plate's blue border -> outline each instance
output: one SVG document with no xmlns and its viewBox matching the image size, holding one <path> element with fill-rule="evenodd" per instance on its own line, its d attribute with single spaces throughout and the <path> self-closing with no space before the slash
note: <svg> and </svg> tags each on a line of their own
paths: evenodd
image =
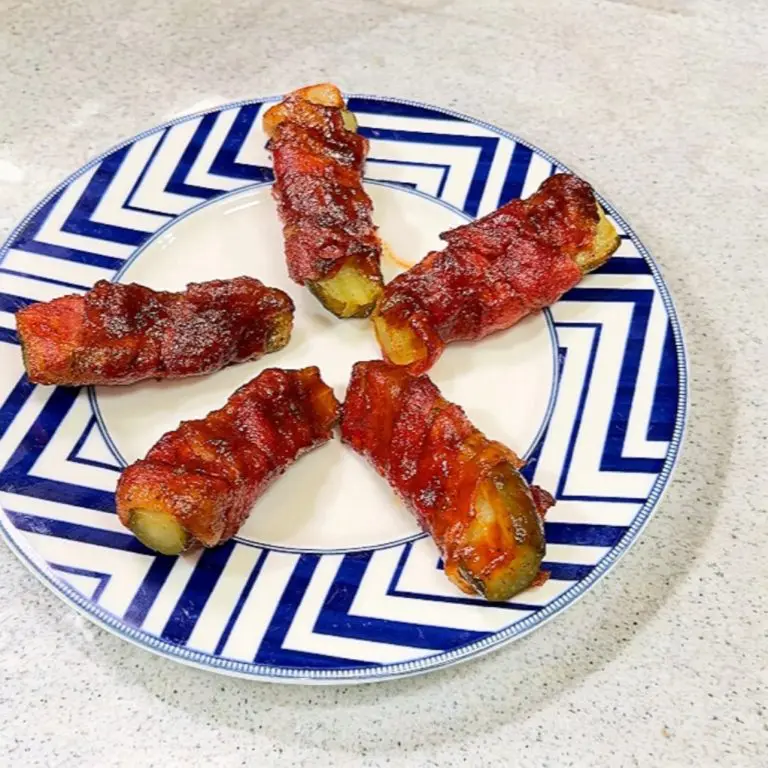
<svg viewBox="0 0 768 768">
<path fill-rule="evenodd" d="M 416 660 L 370 668 L 351 668 L 343 670 L 311 670 L 299 668 L 282 668 L 239 662 L 185 649 L 165 642 L 144 632 L 132 628 L 92 603 L 55 576 L 46 563 L 31 548 L 19 546 L 10 533 L 12 526 L 3 512 L 0 516 L 0 533 L 10 547 L 40 580 L 60 597 L 102 627 L 144 648 L 196 667 L 241 677 L 271 681 L 306 683 L 352 683 L 384 680 L 410 676 L 480 656 L 505 643 L 525 635 L 550 620 L 568 606 L 581 598 L 631 547 L 647 524 L 666 488 L 679 456 L 687 420 L 689 400 L 688 393 L 687 353 L 681 326 L 672 300 L 655 261 L 618 211 L 600 194 L 596 193 L 602 205 L 625 230 L 649 267 L 664 304 L 672 328 L 679 374 L 679 393 L 674 430 L 664 465 L 645 503 L 620 541 L 588 575 L 543 609 L 500 632 L 470 645 Z M 12 232 L 0 250 L 0 264 L 4 259 L 11 244 L 36 213 L 62 189 L 115 151 L 168 127 L 209 114 L 250 104 L 277 101 L 282 95 L 243 100 L 179 117 L 122 142 L 98 156 L 63 181 L 39 203 Z M 566 172 L 570 169 L 536 146 L 514 134 L 455 111 L 408 100 L 363 94 L 345 94 L 348 96 L 428 108 L 474 124 L 526 146 Z"/>
<path fill-rule="evenodd" d="M 134 251 L 110 281 L 118 284 L 127 271 L 148 248 L 168 231 L 183 220 L 205 208 L 231 197 L 263 187 L 271 186 L 273 182 L 256 182 L 221 194 L 196 204 L 162 226 Z M 279 546 L 235 536 L 235 540 L 242 544 L 268 550 L 300 554 L 307 553 L 324 555 L 333 554 L 347 554 L 386 549 L 423 538 L 428 535 L 422 531 L 411 535 L 373 546 L 326 549 L 321 550 L 297 547 Z M 559 385 L 558 339 L 550 310 L 546 308 L 543 312 L 550 340 L 552 356 L 552 381 L 550 394 L 543 419 L 534 437 L 522 457 L 527 459 L 540 442 L 551 418 Z M 120 467 L 125 467 L 129 464 L 113 440 L 102 414 L 98 400 L 97 387 L 87 386 L 87 395 L 99 430 L 111 454 Z M 445 201 L 412 188 L 399 186 L 390 182 L 366 179 L 366 184 L 372 184 L 415 195 L 446 208 L 468 222 L 473 220 L 471 216 Z"/>
</svg>

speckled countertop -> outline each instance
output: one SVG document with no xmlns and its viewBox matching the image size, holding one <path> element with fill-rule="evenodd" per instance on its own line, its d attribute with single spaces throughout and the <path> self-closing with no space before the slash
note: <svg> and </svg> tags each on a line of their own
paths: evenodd
<svg viewBox="0 0 768 768">
<path fill-rule="evenodd" d="M 768 516 L 764 497 L 768 459 L 765 345 L 768 313 L 765 234 L 768 228 L 768 11 L 765 2 L 710 0 L 376 0 L 271 3 L 122 0 L 0 2 L 0 237 L 57 182 L 96 153 L 175 114 L 328 78 L 350 90 L 401 96 L 455 108 L 527 136 L 591 180 L 627 216 L 662 266 L 684 324 L 691 363 L 692 405 L 684 455 L 666 499 L 634 550 L 579 603 L 540 631 L 485 658 L 423 677 L 372 686 L 324 689 L 272 686 L 212 676 L 154 657 L 86 623 L 39 584 L 5 547 L 0 547 L 0 764 L 11 766 L 215 765 L 300 766 L 598 766 L 764 766 L 768 749 Z"/>
</svg>

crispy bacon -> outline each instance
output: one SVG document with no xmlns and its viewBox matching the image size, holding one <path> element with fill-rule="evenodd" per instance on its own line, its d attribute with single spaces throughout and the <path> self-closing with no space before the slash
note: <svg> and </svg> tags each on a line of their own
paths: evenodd
<svg viewBox="0 0 768 768">
<path fill-rule="evenodd" d="M 555 501 L 545 490 L 528 484 L 519 472 L 524 463 L 511 449 L 484 436 L 468 419 L 460 407 L 445 400 L 428 377 L 411 375 L 406 368 L 378 361 L 355 364 L 342 415 L 342 441 L 367 458 L 400 496 L 441 550 L 447 577 L 466 593 L 478 593 L 490 600 L 505 600 L 534 583 L 545 551 L 543 515 Z"/>
<path fill-rule="evenodd" d="M 572 175 L 558 174 L 545 181 L 534 195 L 525 200 L 512 200 L 486 217 L 440 235 L 448 244 L 443 251 L 429 253 L 423 260 L 387 285 L 374 316 L 375 330 L 386 360 L 409 367 L 413 373 L 424 372 L 437 360 L 447 343 L 459 340 L 475 340 L 510 327 L 529 314 L 552 304 L 579 282 L 584 275 L 606 261 L 620 243 L 616 231 L 605 216 L 590 185 Z"/>
<path fill-rule="evenodd" d="M 34 304 L 18 312 L 16 318 L 27 374 L 32 381 L 44 384 L 74 385 L 127 384 L 149 378 L 177 378 L 214 372 L 229 364 L 256 359 L 287 344 L 291 334 L 294 306 L 290 296 L 249 276 L 189 285 L 182 293 L 158 292 L 137 284 L 126 285 L 100 281 L 87 294 L 65 296 L 46 303 Z"/>
<path fill-rule="evenodd" d="M 368 316 L 383 288 L 380 267 L 381 246 L 371 216 L 372 204 L 362 185 L 363 167 L 368 149 L 368 140 L 356 133 L 355 117 L 345 108 L 343 97 L 336 86 L 325 84 L 299 89 L 265 113 L 264 125 L 273 159 L 275 179 L 273 191 L 284 227 L 285 250 L 289 274 L 294 281 L 311 289 L 327 309 L 341 317 Z"/>
<path fill-rule="evenodd" d="M 339 404 L 330 388 L 322 380 L 316 366 L 299 370 L 268 369 L 232 394 L 224 407 L 199 420 L 183 422 L 178 429 L 166 434 L 151 448 L 146 457 L 125 469 L 118 483 L 116 501 L 119 518 L 146 546 L 166 554 L 176 554 L 198 542 L 208 548 L 223 543 L 237 533 L 257 499 L 271 482 L 280 475 L 302 454 L 328 441 L 339 416 Z"/>
</svg>

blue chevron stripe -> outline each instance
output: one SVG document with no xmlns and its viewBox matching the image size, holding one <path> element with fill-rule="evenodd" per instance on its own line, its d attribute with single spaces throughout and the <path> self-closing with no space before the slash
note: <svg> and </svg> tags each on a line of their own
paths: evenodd
<svg viewBox="0 0 768 768">
<path fill-rule="evenodd" d="M 362 640 L 384 641 L 390 644 L 437 650 L 446 650 L 472 642 L 476 642 L 488 636 L 488 632 L 473 632 L 466 630 L 457 630 L 424 624 L 410 623 L 356 616 L 348 613 L 372 556 L 371 551 L 345 555 L 323 605 L 314 629 L 317 633 L 343 637 L 351 637 Z"/>
<path fill-rule="evenodd" d="M 42 451 L 50 440 L 61 422 L 75 402 L 79 389 L 72 388 L 56 387 L 35 421 L 3 469 L 3 473 L 10 470 L 15 473 L 14 477 L 21 475 L 27 475 Z"/>
<path fill-rule="evenodd" d="M 469 186 L 469 191 L 462 207 L 465 213 L 471 216 L 477 215 L 488 175 L 498 144 L 498 138 L 486 137 L 464 136 L 449 134 L 438 134 L 414 131 L 408 131 L 371 128 L 362 126 L 358 129 L 360 134 L 372 140 L 389 140 L 413 143 L 433 144 L 445 146 L 461 146 L 478 148 L 480 152 L 479 158 Z"/>
<path fill-rule="evenodd" d="M 645 260 L 637 258 L 612 256 L 609 260 L 595 271 L 594 274 L 623 274 L 627 275 L 634 274 L 652 274 Z"/>
<path fill-rule="evenodd" d="M 225 139 L 210 168 L 209 173 L 232 179 L 241 179 L 252 182 L 268 182 L 273 180 L 272 168 L 241 163 L 235 160 L 260 110 L 261 104 L 249 104 L 241 107 Z"/>
<path fill-rule="evenodd" d="M 242 589 L 234 608 L 231 613 L 214 652 L 215 655 L 221 655 L 241 613 L 247 599 L 260 574 L 269 553 L 268 550 L 263 550 L 251 571 L 246 578 Z"/>
<path fill-rule="evenodd" d="M 51 499 L 100 511 L 114 511 L 114 499 L 113 494 L 100 490 L 49 479 L 30 476 L 31 470 L 40 455 L 53 437 L 59 425 L 71 408 L 79 392 L 78 388 L 57 387 L 52 394 L 38 416 L 0 472 L 0 488 L 15 493 L 45 499 Z"/>
<path fill-rule="evenodd" d="M 634 457 L 630 459 L 622 455 L 623 445 L 633 401 L 644 343 L 654 292 L 650 290 L 639 292 L 622 291 L 626 294 L 633 293 L 629 298 L 636 299 L 633 312 L 611 418 L 611 428 L 607 436 L 600 466 L 601 470 L 630 471 L 660 473 L 665 460 Z"/>
<path fill-rule="evenodd" d="M 660 472 L 665 462 L 661 459 L 623 456 L 622 452 L 631 410 L 650 312 L 654 294 L 653 290 L 626 289 L 575 288 L 562 297 L 566 301 L 634 303 L 626 346 L 611 416 L 611 427 L 606 438 L 600 465 L 601 471 L 643 472 L 655 475 Z M 587 375 L 574 431 L 577 433 L 593 371 L 596 351 L 599 344 L 600 328 L 594 324 L 584 324 L 597 329 L 589 362 Z M 556 327 L 570 325 L 556 322 Z"/>
<path fill-rule="evenodd" d="M 59 202 L 66 188 L 62 187 L 45 202 L 28 220 L 18 233 L 12 235 L 7 247 L 31 253 L 35 253 L 77 263 L 109 269 L 118 270 L 122 264 L 122 259 L 111 257 L 62 246 L 41 242 L 35 239 L 37 235 L 52 211 Z"/>
<path fill-rule="evenodd" d="M 648 440 L 665 441 L 670 441 L 673 436 L 677 406 L 677 395 L 679 387 L 680 373 L 678 362 L 678 358 L 672 324 L 668 322 L 660 366 L 658 371 L 656 388 L 650 421 L 646 436 Z"/>
<path fill-rule="evenodd" d="M 122 468 L 116 465 L 85 458 L 78 455 L 89 435 L 94 427 L 98 428 L 95 416 L 92 416 L 88 422 L 83 432 L 67 456 L 67 461 L 70 461 L 88 466 L 115 471 L 121 471 Z"/>
<path fill-rule="evenodd" d="M 13 388 L 0 407 L 0 439 L 4 435 L 10 425 L 19 413 L 34 391 L 36 386 L 28 379 L 26 375 L 22 375 Z"/>
<path fill-rule="evenodd" d="M 51 212 L 56 206 L 66 190 L 66 185 L 56 192 L 35 212 L 15 235 L 11 239 L 10 247 L 23 249 L 28 242 L 33 241 L 35 237 L 47 219 Z"/>
<path fill-rule="evenodd" d="M 361 667 L 368 668 L 376 665 L 333 656 L 326 656 L 283 648 L 283 642 L 301 602 L 302 597 L 319 561 L 319 555 L 307 554 L 301 556 L 285 589 L 254 660 L 257 663 L 291 667 L 302 667 L 315 669 L 333 667 L 339 669 Z"/>
<path fill-rule="evenodd" d="M 165 128 L 162 132 L 161 136 L 133 185 L 123 205 L 124 209 L 138 212 L 155 214 L 168 215 L 162 212 L 147 209 L 142 207 L 134 206 L 132 202 L 135 195 L 145 179 L 148 172 L 152 166 L 155 160 L 162 150 L 171 128 Z"/>
<path fill-rule="evenodd" d="M 89 252 L 34 240 L 29 240 L 22 243 L 13 243 L 11 247 L 23 251 L 68 261 L 111 270 L 118 271 L 123 264 L 123 259 Z"/>
<path fill-rule="evenodd" d="M 254 660 L 261 663 L 275 663 L 275 659 L 281 655 L 284 639 L 292 623 L 306 589 L 319 562 L 320 556 L 312 554 L 305 554 L 300 557 L 287 584 L 282 597 L 274 613 Z"/>
<path fill-rule="evenodd" d="M 202 611 L 215 587 L 224 569 L 235 546 L 235 541 L 230 541 L 216 548 L 205 550 L 201 556 L 194 571 L 161 634 L 164 640 L 180 645 L 186 644 Z"/>
<path fill-rule="evenodd" d="M 575 327 L 592 329 L 594 333 L 586 370 L 584 382 L 579 401 L 575 418 L 572 425 L 567 449 L 559 482 L 554 493 L 556 499 L 566 499 L 564 492 L 580 426 L 582 422 L 584 410 L 594 370 L 594 364 L 599 344 L 602 327 L 599 323 L 556 323 L 555 327 Z M 567 350 L 561 350 L 563 361 L 567 361 Z"/>
<path fill-rule="evenodd" d="M 550 578 L 554 580 L 565 581 L 579 581 L 587 577 L 595 567 L 588 565 L 558 563 L 549 561 L 545 559 L 541 565 L 541 569 L 549 574 Z"/>
<path fill-rule="evenodd" d="M 36 302 L 32 299 L 5 293 L 0 293 L 0 311 L 3 311 L 13 313 Z"/>
<path fill-rule="evenodd" d="M 54 563 L 49 563 L 50 567 L 58 572 L 75 575 L 83 576 L 99 580 L 99 584 L 90 597 L 91 600 L 97 603 L 101 595 L 111 579 L 111 574 L 102 573 L 87 569 L 80 568 Z"/>
<path fill-rule="evenodd" d="M 0 472 L 0 489 L 17 494 L 47 500 L 52 500 L 102 512 L 114 512 L 114 494 L 104 491 L 70 483 L 44 478 L 39 478 L 11 466 L 10 460 L 5 469 Z"/>
<path fill-rule="evenodd" d="M 125 534 L 92 527 L 14 511 L 5 509 L 6 513 L 16 528 L 23 531 L 73 541 L 77 541 L 116 550 L 149 555 L 155 554 L 138 541 L 133 535 L 127 532 Z"/>
<path fill-rule="evenodd" d="M 459 122 L 456 118 L 442 111 L 422 106 L 404 103 L 386 102 L 379 99 L 374 99 L 357 96 L 348 99 L 348 108 L 354 113 L 377 114 L 414 118 Z"/>
<path fill-rule="evenodd" d="M 210 113 L 202 119 L 165 188 L 165 192 L 197 198 L 208 199 L 218 196 L 223 191 L 216 189 L 188 184 L 185 180 L 187 175 L 193 166 L 213 127 L 220 113 Z"/>
<path fill-rule="evenodd" d="M 17 471 L 9 466 L 0 473 L 0 489 L 8 492 L 46 500 L 52 500 L 97 511 L 108 512 L 114 511 L 114 495 L 108 492 L 79 485 L 43 478 L 39 478 Z"/>
<path fill-rule="evenodd" d="M 627 532 L 628 528 L 619 526 L 573 523 L 561 523 L 545 522 L 545 533 L 547 542 L 551 544 L 561 544 L 608 547 L 615 547 Z"/>
<path fill-rule="evenodd" d="M 532 150 L 520 143 L 516 143 L 513 151 L 511 160 L 501 192 L 499 197 L 498 204 L 500 206 L 509 201 L 521 197 L 533 154 Z"/>
<path fill-rule="evenodd" d="M 119 171 L 132 146 L 126 146 L 107 156 L 98 167 L 80 198 L 62 227 L 62 231 L 73 234 L 82 235 L 93 238 L 138 247 L 148 238 L 151 232 L 143 231 L 92 221 L 91 218 L 103 196 Z"/>
<path fill-rule="evenodd" d="M 83 285 L 57 279 L 19 271 L 2 267 L 0 267 L 0 274 L 6 274 L 25 278 L 30 280 L 34 280 L 43 283 L 71 289 L 78 292 L 85 292 L 92 287 Z"/>
<path fill-rule="evenodd" d="M 325 655 L 291 649 L 287 649 L 279 647 L 269 648 L 260 654 L 259 653 L 253 663 L 268 665 L 275 668 L 281 668 L 307 670 L 335 670 L 372 669 L 380 665 L 370 662 L 365 662 L 332 655 Z"/>
<path fill-rule="evenodd" d="M 436 193 L 436 197 L 441 198 L 443 194 L 450 169 L 449 165 L 443 164 L 418 162 L 388 159 L 369 156 L 367 162 L 400 167 L 429 168 L 438 169 L 442 171 L 441 179 L 440 179 Z M 399 183 L 395 181 L 388 181 L 388 183 Z M 416 184 L 409 185 L 415 188 Z"/>
<path fill-rule="evenodd" d="M 177 560 L 176 557 L 156 555 L 154 560 L 141 584 L 138 588 L 124 616 L 124 621 L 130 625 L 138 627 L 142 626 L 160 591 L 166 582 Z"/>
</svg>

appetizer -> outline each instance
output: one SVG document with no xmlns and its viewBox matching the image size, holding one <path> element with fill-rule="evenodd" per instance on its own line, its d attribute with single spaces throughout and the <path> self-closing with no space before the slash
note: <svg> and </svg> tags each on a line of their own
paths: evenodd
<svg viewBox="0 0 768 768">
<path fill-rule="evenodd" d="M 614 227 L 606 217 L 590 185 L 570 174 L 557 174 L 546 180 L 535 194 L 525 200 L 513 200 L 483 218 L 440 235 L 447 243 L 446 249 L 429 253 L 424 259 L 387 285 L 373 317 L 376 335 L 385 358 L 394 364 L 408 366 L 412 373 L 424 372 L 437 360 L 448 342 L 480 339 L 496 331 L 511 327 L 525 316 L 552 304 L 590 272 L 607 261 L 620 242 Z"/>
<path fill-rule="evenodd" d="M 296 90 L 266 112 L 263 123 L 272 155 L 275 179 L 273 191 L 283 225 L 286 258 L 290 277 L 300 285 L 306 285 L 327 310 L 342 318 L 369 316 L 382 290 L 382 278 L 380 268 L 381 247 L 371 215 L 372 203 L 362 186 L 363 165 L 368 151 L 368 141 L 357 133 L 355 116 L 346 109 L 342 95 L 335 85 L 322 84 Z"/>
<path fill-rule="evenodd" d="M 411 375 L 406 368 L 378 361 L 355 364 L 342 415 L 342 441 L 364 456 L 391 485 L 440 548 L 447 577 L 466 593 L 477 593 L 492 601 L 506 600 L 536 582 L 545 550 L 543 515 L 555 503 L 551 495 L 536 486 L 529 486 L 519 471 L 524 463 L 511 449 L 484 436 L 468 419 L 460 407 L 445 400 L 428 377 Z"/>
<path fill-rule="evenodd" d="M 179 428 L 162 436 L 144 458 L 126 468 L 119 479 L 116 494 L 118 519 L 146 546 L 163 554 L 175 555 L 198 543 L 206 547 L 213 547 L 226 541 L 236 534 L 249 514 L 254 503 L 272 481 L 280 475 L 302 454 L 328 441 L 339 416 L 339 404 L 330 388 L 322 380 L 316 366 L 298 370 L 268 369 L 236 391 L 222 408 L 199 420 L 183 422 Z"/>
<path fill-rule="evenodd" d="M 290 296 L 249 276 L 188 285 L 186 291 L 178 293 L 159 292 L 137 284 L 121 284 L 99 281 L 86 295 L 67 295 L 46 303 L 33 304 L 17 312 L 16 320 L 26 371 L 31 381 L 42 384 L 72 385 L 107 385 L 128 384 L 149 378 L 166 379 L 211 373 L 230 364 L 253 360 L 283 347 L 288 343 L 292 329 L 294 306 Z"/>
</svg>

